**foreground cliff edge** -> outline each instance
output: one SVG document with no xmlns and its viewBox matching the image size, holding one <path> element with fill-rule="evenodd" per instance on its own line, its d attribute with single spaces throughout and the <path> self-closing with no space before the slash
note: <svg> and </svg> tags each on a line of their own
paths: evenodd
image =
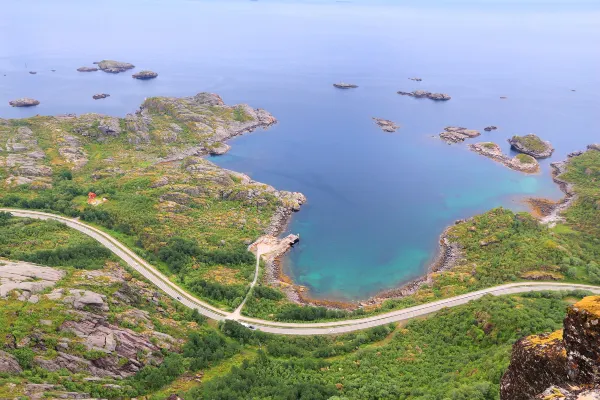
<svg viewBox="0 0 600 400">
<path fill-rule="evenodd" d="M 600 398 L 600 349 L 599 345 L 600 329 L 600 296 L 589 296 L 569 307 L 563 329 L 553 333 L 526 337 L 519 340 L 514 346 L 510 365 L 501 382 L 501 400 L 511 400 L 549 399 L 556 400 L 591 400 Z"/>
</svg>

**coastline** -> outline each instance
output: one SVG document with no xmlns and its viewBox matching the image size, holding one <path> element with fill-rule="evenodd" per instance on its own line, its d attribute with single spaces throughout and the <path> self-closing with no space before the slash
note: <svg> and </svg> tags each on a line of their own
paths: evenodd
<svg viewBox="0 0 600 400">
<path fill-rule="evenodd" d="M 384 290 L 366 300 L 355 302 L 344 302 L 332 300 L 311 299 L 307 288 L 294 284 L 290 277 L 285 274 L 281 265 L 282 259 L 289 249 L 271 257 L 266 261 L 267 265 L 264 278 L 267 283 L 282 289 L 289 301 L 299 305 L 314 306 L 322 306 L 330 308 L 352 310 L 363 307 L 372 307 L 377 306 L 389 299 L 396 299 L 415 294 L 422 286 L 432 282 L 433 274 L 450 270 L 462 259 L 462 250 L 458 244 L 450 241 L 447 234 L 453 225 L 447 227 L 440 236 L 438 251 L 434 259 L 430 264 L 424 275 L 395 288 Z M 573 185 L 561 179 L 560 176 L 565 172 L 570 159 L 584 153 L 584 151 L 569 154 L 566 160 L 551 163 L 552 179 L 559 187 L 564 194 L 563 198 L 557 202 L 546 203 L 550 209 L 547 214 L 539 218 L 540 223 L 553 227 L 557 222 L 565 220 L 560 214 L 571 206 L 577 197 L 573 190 Z M 276 234 L 280 235 L 287 227 L 294 212 L 290 211 L 283 222 L 274 225 Z M 469 221 L 471 218 L 456 220 L 454 225 Z M 597 150 L 593 146 L 588 146 L 588 151 Z M 524 201 L 536 200 L 536 198 L 529 198 Z"/>
</svg>

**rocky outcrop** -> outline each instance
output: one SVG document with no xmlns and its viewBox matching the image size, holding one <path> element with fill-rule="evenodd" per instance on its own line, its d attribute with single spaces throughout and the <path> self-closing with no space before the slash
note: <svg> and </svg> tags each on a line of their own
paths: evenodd
<svg viewBox="0 0 600 400">
<path fill-rule="evenodd" d="M 63 136 L 59 137 L 57 141 L 58 149 L 59 154 L 70 164 L 72 165 L 72 169 L 78 170 L 87 164 L 88 160 L 88 156 L 81 143 L 79 138 L 68 134 L 64 134 Z"/>
<path fill-rule="evenodd" d="M 144 70 L 132 75 L 133 79 L 147 80 L 156 78 L 158 75 L 157 73 L 152 71 L 146 70 Z"/>
<path fill-rule="evenodd" d="M 587 149 L 590 150 L 600 151 L 600 143 L 595 143 L 597 144 L 591 144 L 587 146 Z"/>
<path fill-rule="evenodd" d="M 410 78 L 407 78 L 410 80 L 420 82 L 422 81 L 422 78 L 414 77 Z"/>
<path fill-rule="evenodd" d="M 354 84 L 344 83 L 346 82 L 342 82 L 338 83 L 334 83 L 333 86 L 340 89 L 346 89 L 357 88 L 358 86 Z"/>
<path fill-rule="evenodd" d="M 566 363 L 567 359 L 565 347 L 563 343 L 562 330 L 551 334 L 527 337 L 521 339 L 514 344 L 512 353 L 510 366 L 502 378 L 501 385 L 501 400 L 530 400 L 553 384 L 561 385 L 567 382 Z"/>
<path fill-rule="evenodd" d="M 18 374 L 22 372 L 22 370 L 16 358 L 10 354 L 0 350 L 0 374 Z"/>
<path fill-rule="evenodd" d="M 102 60 L 102 61 L 94 63 L 98 65 L 99 69 L 105 72 L 110 73 L 119 73 L 135 67 L 134 65 L 129 63 L 112 60 Z"/>
<path fill-rule="evenodd" d="M 557 399 L 591 399 L 600 398 L 600 349 L 598 345 L 600 334 L 600 296 L 589 296 L 576 303 L 568 309 L 563 331 L 559 331 L 549 334 L 524 338 L 515 343 L 509 368 L 501 379 L 501 400 Z"/>
<path fill-rule="evenodd" d="M 467 139 L 476 137 L 480 136 L 480 132 L 476 130 L 469 129 L 462 127 L 454 127 L 450 126 L 445 128 L 444 127 L 444 132 L 440 133 L 439 136 L 440 138 L 448 143 L 457 143 L 462 142 Z"/>
<path fill-rule="evenodd" d="M 93 67 L 89 67 L 85 66 L 77 69 L 77 71 L 82 72 L 93 72 L 98 71 L 98 68 Z"/>
<path fill-rule="evenodd" d="M 385 132 L 394 132 L 400 127 L 393 122 L 393 121 L 380 118 L 376 118 L 374 117 L 372 118 L 379 127 Z"/>
<path fill-rule="evenodd" d="M 514 150 L 531 156 L 537 158 L 547 158 L 551 156 L 554 150 L 549 141 L 543 141 L 537 136 L 533 134 L 529 134 L 524 136 L 514 136 L 508 140 Z"/>
<path fill-rule="evenodd" d="M 8 178 L 4 181 L 9 185 L 14 184 L 19 185 L 37 182 L 39 187 L 43 184 L 49 186 L 51 181 L 52 169 L 44 164 L 45 154 L 38 145 L 38 141 L 30 128 L 26 126 L 19 126 L 17 131 L 6 143 L 6 150 L 8 154 L 5 158 L 0 153 L 0 167 L 4 166 L 8 168 Z"/>
<path fill-rule="evenodd" d="M 87 307 L 101 311 L 107 311 L 109 310 L 108 306 L 106 302 L 106 296 L 87 290 L 72 289 L 68 291 L 70 295 L 65 297 L 63 300 L 65 303 L 70 304 L 77 310 L 83 310 Z"/>
<path fill-rule="evenodd" d="M 38 100 L 30 98 L 22 98 L 10 101 L 9 100 L 9 105 L 13 106 L 14 107 L 27 107 L 36 106 L 40 104 Z"/>
<path fill-rule="evenodd" d="M 484 142 L 482 143 L 470 144 L 469 149 L 477 153 L 497 161 L 510 168 L 521 172 L 530 173 L 535 173 L 539 171 L 539 164 L 536 159 L 528 155 L 520 154 L 512 158 L 504 154 L 501 149 L 497 144 L 490 142 Z"/>
<path fill-rule="evenodd" d="M 493 126 L 488 126 L 483 129 L 488 132 L 499 129 L 497 127 L 492 125 Z"/>
<path fill-rule="evenodd" d="M 397 93 L 401 95 L 409 96 L 417 98 L 426 98 L 437 101 L 446 101 L 451 99 L 451 96 L 441 93 L 433 93 L 428 91 L 420 90 L 415 90 L 417 91 L 410 92 L 398 91 Z"/>
<path fill-rule="evenodd" d="M 54 268 L 41 266 L 34 264 L 22 262 L 3 261 L 0 265 L 0 298 L 4 298 L 8 296 L 11 291 L 17 293 L 17 298 L 22 301 L 33 300 L 32 296 L 48 288 L 52 287 L 65 276 L 64 271 Z"/>
<path fill-rule="evenodd" d="M 98 93 L 100 94 L 95 94 L 91 97 L 96 100 L 98 99 L 102 99 L 106 98 L 110 96 L 110 94 L 102 93 Z"/>
</svg>

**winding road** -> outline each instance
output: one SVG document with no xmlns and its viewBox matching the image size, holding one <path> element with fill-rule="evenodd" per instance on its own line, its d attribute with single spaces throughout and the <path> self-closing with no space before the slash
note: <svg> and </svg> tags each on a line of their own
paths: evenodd
<svg viewBox="0 0 600 400">
<path fill-rule="evenodd" d="M 591 285 L 547 282 L 526 282 L 507 284 L 489 288 L 429 303 L 365 318 L 340 321 L 317 323 L 288 323 L 268 321 L 241 316 L 241 310 L 248 297 L 244 299 L 243 303 L 232 313 L 221 310 L 197 298 L 172 282 L 163 274 L 113 237 L 101 230 L 77 220 L 49 213 L 27 210 L 0 208 L 0 211 L 11 213 L 15 217 L 31 218 L 45 220 L 56 220 L 93 238 L 106 247 L 135 270 L 175 300 L 190 308 L 195 308 L 206 317 L 217 320 L 230 319 L 236 320 L 246 325 L 251 325 L 263 331 L 276 334 L 301 335 L 339 334 L 406 320 L 436 312 L 444 308 L 457 306 L 479 298 L 487 294 L 496 295 L 503 295 L 535 291 L 550 290 L 586 290 L 600 295 L 600 287 Z M 257 249 L 257 257 L 256 272 L 251 287 L 257 283 L 260 249 Z"/>
</svg>

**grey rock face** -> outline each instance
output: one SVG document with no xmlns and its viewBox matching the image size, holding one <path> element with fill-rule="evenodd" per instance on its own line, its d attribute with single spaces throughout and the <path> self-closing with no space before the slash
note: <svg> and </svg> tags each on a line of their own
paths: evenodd
<svg viewBox="0 0 600 400">
<path fill-rule="evenodd" d="M 0 373 L 13 374 L 18 374 L 22 372 L 22 370 L 18 362 L 15 357 L 10 354 L 0 350 Z"/>
<path fill-rule="evenodd" d="M 6 297 L 8 293 L 14 290 L 20 292 L 19 299 L 26 300 L 30 298 L 32 294 L 40 292 L 47 288 L 55 285 L 58 281 L 64 277 L 64 271 L 54 268 L 41 266 L 24 262 L 18 262 L 4 261 L 4 265 L 0 265 L 0 297 Z"/>
<path fill-rule="evenodd" d="M 106 303 L 106 296 L 87 290 L 72 289 L 69 290 L 70 296 L 65 297 L 63 301 L 66 303 L 72 304 L 75 309 L 81 310 L 88 306 L 103 311 L 108 311 L 109 309 Z"/>
</svg>

